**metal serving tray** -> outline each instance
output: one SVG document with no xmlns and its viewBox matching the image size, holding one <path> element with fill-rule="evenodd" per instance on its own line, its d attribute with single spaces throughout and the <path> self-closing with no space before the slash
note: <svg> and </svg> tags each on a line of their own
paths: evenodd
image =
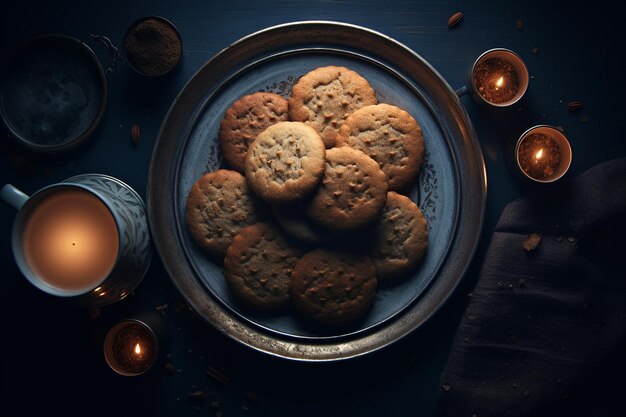
<svg viewBox="0 0 626 417">
<path fill-rule="evenodd" d="M 427 62 L 410 49 L 387 36 L 365 28 L 338 22 L 313 21 L 291 23 L 268 28 L 245 37 L 224 49 L 207 62 L 188 82 L 172 105 L 162 125 L 152 157 L 148 182 L 147 199 L 151 229 L 156 247 L 173 282 L 196 313 L 228 336 L 255 349 L 285 358 L 310 361 L 326 361 L 355 357 L 381 348 L 400 339 L 424 323 L 446 300 L 462 277 L 473 256 L 481 232 L 486 196 L 486 176 L 483 158 L 470 121 L 455 92 Z M 193 243 L 185 228 L 184 205 L 191 186 L 204 173 L 222 167 L 218 136 L 219 125 L 224 113 L 237 98 L 258 91 L 271 91 L 288 97 L 292 86 L 300 76 L 313 69 L 325 65 L 346 66 L 358 72 L 370 82 L 380 102 L 392 104 L 407 110 L 420 124 L 425 140 L 426 154 L 424 167 L 418 181 L 407 194 L 422 208 L 430 227 L 429 246 L 426 257 L 418 270 L 404 278 L 379 287 L 374 306 L 363 321 L 351 328 L 336 332 L 311 327 L 289 311 L 274 315 L 260 315 L 241 308 L 232 297 L 223 276 L 222 261 L 209 256 Z"/>
</svg>

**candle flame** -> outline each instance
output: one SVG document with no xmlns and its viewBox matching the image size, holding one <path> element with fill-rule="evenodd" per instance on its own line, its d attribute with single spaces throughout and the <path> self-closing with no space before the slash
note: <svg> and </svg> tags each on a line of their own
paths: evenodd
<svg viewBox="0 0 626 417">
<path fill-rule="evenodd" d="M 496 84 L 495 82 L 497 88 L 502 87 L 502 86 L 504 83 L 504 78 L 502 75 L 496 82 Z"/>
<path fill-rule="evenodd" d="M 535 158 L 537 159 L 541 159 L 543 155 L 543 149 L 541 149 L 535 154 Z"/>
<path fill-rule="evenodd" d="M 142 354 L 141 353 L 141 348 L 139 343 L 137 343 L 134 349 L 134 352 L 138 355 Z"/>
</svg>

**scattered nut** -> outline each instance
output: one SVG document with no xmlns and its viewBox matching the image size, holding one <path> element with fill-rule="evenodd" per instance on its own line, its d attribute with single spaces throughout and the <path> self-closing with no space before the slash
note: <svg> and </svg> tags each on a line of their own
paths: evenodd
<svg viewBox="0 0 626 417">
<path fill-rule="evenodd" d="M 573 100 L 569 102 L 566 107 L 568 112 L 576 112 L 582 109 L 583 107 L 583 102 L 578 100 Z"/>
<path fill-rule="evenodd" d="M 139 143 L 140 137 L 141 131 L 140 133 L 140 128 L 138 124 L 134 124 L 131 129 L 131 140 L 134 145 L 136 145 Z"/>
<path fill-rule="evenodd" d="M 457 11 L 449 17 L 448 22 L 448 27 L 451 28 L 455 26 L 462 20 L 463 16 L 464 16 L 462 12 L 458 11 Z"/>
<path fill-rule="evenodd" d="M 89 311 L 89 318 L 92 320 L 98 320 L 101 316 L 101 309 L 97 307 L 93 308 L 92 307 Z"/>
<path fill-rule="evenodd" d="M 207 393 L 200 390 L 193 392 L 189 395 L 190 399 L 197 400 L 204 400 L 208 395 L 208 393 Z"/>
<path fill-rule="evenodd" d="M 541 239 L 541 235 L 537 233 L 531 233 L 531 234 L 527 236 L 522 245 L 525 250 L 529 252 L 537 248 L 540 243 Z"/>
<path fill-rule="evenodd" d="M 164 370 L 169 373 L 175 373 L 176 371 L 176 369 L 171 363 L 167 362 L 164 366 Z"/>
</svg>

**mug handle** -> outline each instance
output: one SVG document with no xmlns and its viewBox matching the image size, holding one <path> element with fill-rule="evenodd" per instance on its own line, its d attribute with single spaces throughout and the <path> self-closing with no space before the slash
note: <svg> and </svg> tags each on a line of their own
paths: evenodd
<svg viewBox="0 0 626 417">
<path fill-rule="evenodd" d="M 4 201 L 12 206 L 16 209 L 19 210 L 29 198 L 29 196 L 10 184 L 5 184 L 0 191 L 0 198 Z"/>
<path fill-rule="evenodd" d="M 467 94 L 468 94 L 469 90 L 468 86 L 462 86 L 462 87 L 454 91 L 458 97 L 461 97 Z"/>
<path fill-rule="evenodd" d="M 109 62 L 107 67 L 104 72 L 109 76 L 115 72 L 119 55 L 118 48 L 112 43 L 108 37 L 100 35 L 94 34 L 89 34 L 86 38 L 97 42 L 106 47 L 109 53 Z M 85 37 L 80 41 L 85 45 L 87 45 Z"/>
</svg>

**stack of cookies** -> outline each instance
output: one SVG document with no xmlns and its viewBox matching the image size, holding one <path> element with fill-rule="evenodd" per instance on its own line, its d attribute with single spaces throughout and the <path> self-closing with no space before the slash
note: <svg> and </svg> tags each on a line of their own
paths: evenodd
<svg viewBox="0 0 626 417">
<path fill-rule="evenodd" d="M 379 103 L 368 81 L 356 72 L 344 67 L 328 66 L 315 69 L 299 78 L 288 98 L 266 92 L 258 92 L 240 98 L 227 110 L 221 123 L 219 137 L 223 158 L 228 168 L 206 173 L 193 186 L 188 195 L 186 206 L 186 224 L 191 237 L 210 254 L 223 260 L 225 278 L 235 298 L 243 305 L 256 311 L 273 312 L 292 307 L 298 315 L 318 325 L 337 327 L 353 325 L 365 316 L 373 303 L 379 281 L 397 279 L 415 270 L 423 259 L 428 243 L 428 226 L 420 208 L 402 193 L 417 180 L 423 163 L 424 143 L 420 126 L 408 112 L 390 104 Z"/>
</svg>

